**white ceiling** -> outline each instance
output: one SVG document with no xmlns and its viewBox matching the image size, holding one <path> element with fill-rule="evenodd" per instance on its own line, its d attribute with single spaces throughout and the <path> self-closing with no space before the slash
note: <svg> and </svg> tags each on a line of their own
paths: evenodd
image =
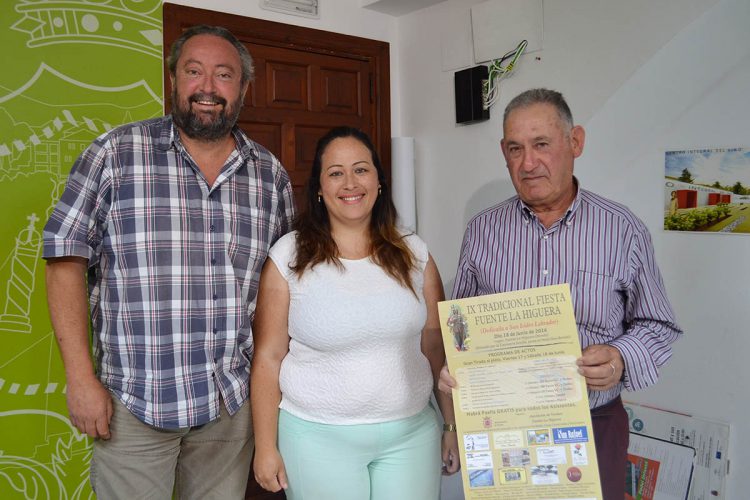
<svg viewBox="0 0 750 500">
<path fill-rule="evenodd" d="M 397 17 L 446 1 L 447 0 L 360 0 L 362 7 Z"/>
</svg>

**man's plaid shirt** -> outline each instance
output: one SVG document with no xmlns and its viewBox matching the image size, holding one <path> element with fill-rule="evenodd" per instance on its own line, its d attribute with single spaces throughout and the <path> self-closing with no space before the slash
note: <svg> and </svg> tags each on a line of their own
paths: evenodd
<svg viewBox="0 0 750 500">
<path fill-rule="evenodd" d="M 122 126 L 96 139 L 74 164 L 65 190 L 44 230 L 44 258 L 75 256 L 87 258 L 91 314 L 93 323 L 95 360 L 100 379 L 142 422 L 162 428 L 192 427 L 217 419 L 221 395 L 232 414 L 248 399 L 249 359 L 252 349 L 251 321 L 254 311 L 260 273 L 270 246 L 289 229 L 294 210 L 290 178 L 272 154 L 235 128 L 232 133 L 237 145 L 213 185 L 209 186 L 180 141 L 170 116 Z"/>
</svg>

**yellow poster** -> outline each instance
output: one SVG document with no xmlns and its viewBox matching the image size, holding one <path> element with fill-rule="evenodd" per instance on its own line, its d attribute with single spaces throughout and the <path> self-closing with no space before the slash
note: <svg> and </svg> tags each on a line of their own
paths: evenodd
<svg viewBox="0 0 750 500">
<path fill-rule="evenodd" d="M 581 351 L 568 284 L 441 302 L 439 310 L 448 367 L 459 384 L 453 393 L 456 415 L 465 500 L 511 498 L 515 500 L 560 499 L 593 500 L 602 498 L 585 380 L 577 371 L 576 361 Z"/>
</svg>

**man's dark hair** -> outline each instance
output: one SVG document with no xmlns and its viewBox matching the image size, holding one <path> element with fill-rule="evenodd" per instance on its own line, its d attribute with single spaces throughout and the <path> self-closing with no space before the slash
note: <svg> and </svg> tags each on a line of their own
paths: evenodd
<svg viewBox="0 0 750 500">
<path fill-rule="evenodd" d="M 219 26 L 198 25 L 189 28 L 173 43 L 170 49 L 170 54 L 167 60 L 169 72 L 173 77 L 176 73 L 176 66 L 186 41 L 195 36 L 205 34 L 216 36 L 224 39 L 231 43 L 238 52 L 241 62 L 241 85 L 252 81 L 254 76 L 253 60 L 246 47 L 226 28 Z"/>
<path fill-rule="evenodd" d="M 525 91 L 514 98 L 509 102 L 505 109 L 503 117 L 503 125 L 504 127 L 510 113 L 514 110 L 527 107 L 536 104 L 549 104 L 555 107 L 562 122 L 570 129 L 574 126 L 572 114 L 569 107 L 561 93 L 556 91 L 543 88 L 537 88 Z"/>
</svg>

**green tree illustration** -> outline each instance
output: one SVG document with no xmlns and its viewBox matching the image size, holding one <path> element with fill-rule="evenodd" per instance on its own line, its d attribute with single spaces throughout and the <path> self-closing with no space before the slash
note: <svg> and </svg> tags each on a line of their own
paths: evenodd
<svg viewBox="0 0 750 500">
<path fill-rule="evenodd" d="M 689 183 L 693 183 L 694 178 L 690 172 L 686 167 L 685 169 L 683 169 L 681 174 L 678 180 L 682 182 Z"/>
</svg>

